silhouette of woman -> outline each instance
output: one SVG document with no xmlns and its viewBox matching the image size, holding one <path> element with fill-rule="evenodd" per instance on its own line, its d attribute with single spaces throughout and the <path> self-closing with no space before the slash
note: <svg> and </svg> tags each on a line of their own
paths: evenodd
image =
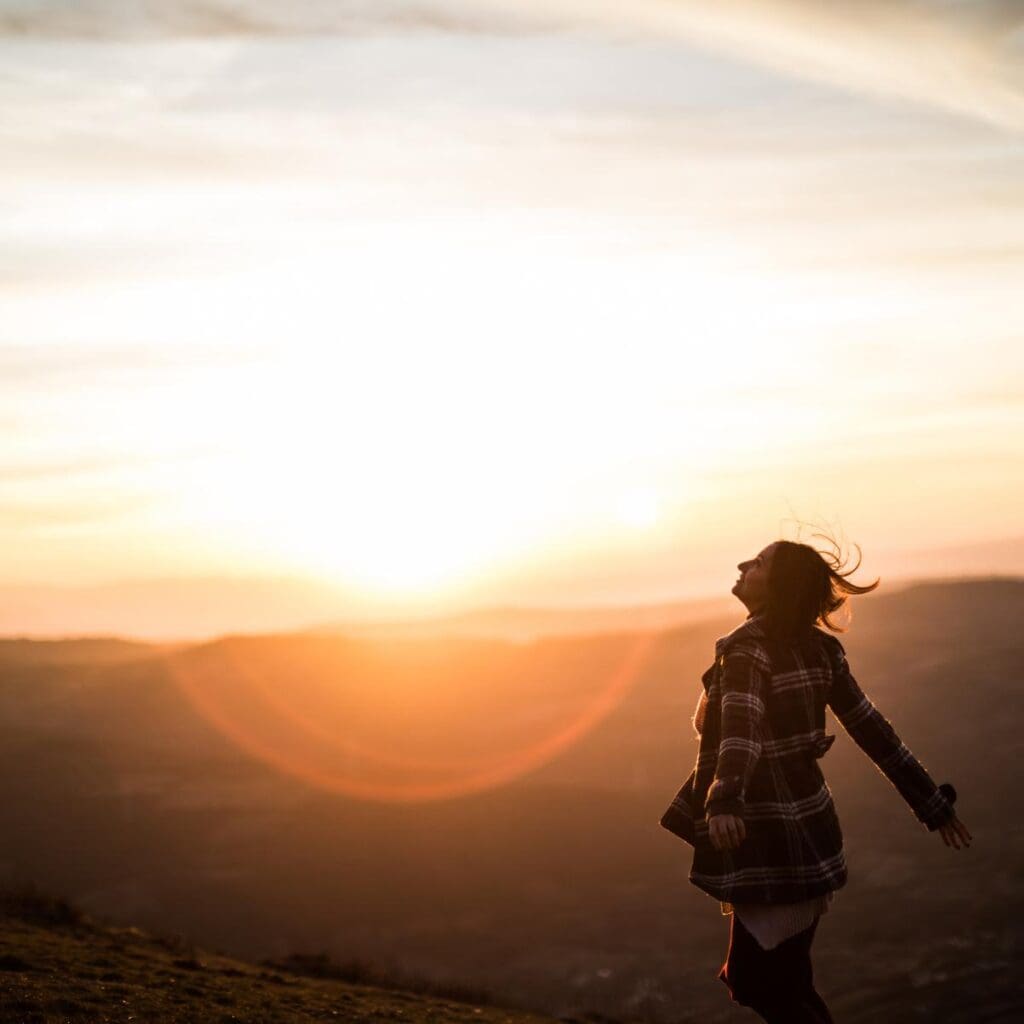
<svg viewBox="0 0 1024 1024">
<path fill-rule="evenodd" d="M 969 847 L 971 835 L 954 811 L 955 789 L 948 783 L 938 786 L 854 680 L 839 639 L 822 629 L 841 631 L 831 618 L 849 597 L 872 591 L 879 582 L 859 587 L 848 580 L 859 564 L 846 571 L 837 543 L 826 553 L 805 544 L 779 540 L 738 566 L 740 575 L 731 591 L 750 613 L 744 623 L 716 643 L 715 664 L 702 676 L 703 691 L 692 721 L 700 739 L 696 767 L 661 819 L 661 824 L 694 846 L 690 882 L 720 901 L 722 914 L 731 914 L 729 948 L 719 974 L 734 1001 L 752 1009 L 770 1024 L 832 1024 L 828 1008 L 814 987 L 810 950 L 819 919 L 847 878 L 841 831 L 831 796 L 818 762 L 836 738 L 824 732 L 826 705 L 899 792 L 921 822 L 953 848 Z"/>
</svg>

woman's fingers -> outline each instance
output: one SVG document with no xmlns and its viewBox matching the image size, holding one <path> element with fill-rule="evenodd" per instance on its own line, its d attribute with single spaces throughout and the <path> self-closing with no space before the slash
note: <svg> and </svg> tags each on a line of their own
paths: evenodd
<svg viewBox="0 0 1024 1024">
<path fill-rule="evenodd" d="M 709 835 L 713 848 L 717 851 L 723 850 L 723 841 L 721 828 L 722 824 L 719 816 L 715 816 L 708 820 Z"/>
<path fill-rule="evenodd" d="M 724 850 L 724 838 L 722 830 L 722 822 L 717 817 L 709 824 L 714 848 L 719 851 Z"/>
<path fill-rule="evenodd" d="M 967 828 L 955 815 L 949 822 L 939 828 L 945 844 L 955 849 L 968 848 L 973 837 Z"/>
<path fill-rule="evenodd" d="M 958 835 L 959 835 L 965 846 L 969 846 L 971 841 L 973 838 L 971 834 L 964 824 L 958 818 L 954 818 L 953 825 Z"/>
<path fill-rule="evenodd" d="M 739 820 L 735 817 L 731 817 L 728 824 L 728 831 L 730 842 L 732 848 L 738 847 L 741 840 L 739 828 Z"/>
<path fill-rule="evenodd" d="M 721 851 L 736 848 L 745 838 L 745 827 L 741 818 L 731 815 L 715 815 L 708 820 L 709 837 L 714 849 Z"/>
</svg>

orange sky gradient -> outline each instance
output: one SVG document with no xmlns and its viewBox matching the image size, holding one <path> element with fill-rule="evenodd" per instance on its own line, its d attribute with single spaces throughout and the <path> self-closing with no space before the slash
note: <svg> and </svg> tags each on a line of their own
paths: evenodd
<svg viewBox="0 0 1024 1024">
<path fill-rule="evenodd" d="M 222 5 L 45 4 L 3 0 L 0 15 L 4 275 L 0 279 L 0 414 L 2 418 L 0 632 L 117 629 L 119 609 L 151 600 L 164 610 L 167 635 L 497 604 L 563 605 L 651 602 L 727 594 L 735 563 L 804 519 L 830 524 L 863 546 L 868 576 L 1024 572 L 1024 304 L 1024 27 L 999 4 L 853 4 L 739 0 L 716 4 L 568 0 L 544 5 L 447 0 L 415 5 L 234 4 L 230 23 Z M 205 599 L 218 616 L 188 613 Z"/>
</svg>

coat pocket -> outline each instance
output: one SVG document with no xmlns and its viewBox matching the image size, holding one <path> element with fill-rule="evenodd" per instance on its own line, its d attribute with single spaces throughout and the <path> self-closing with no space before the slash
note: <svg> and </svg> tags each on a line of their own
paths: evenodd
<svg viewBox="0 0 1024 1024">
<path fill-rule="evenodd" d="M 695 846 L 695 831 L 692 801 L 695 769 L 687 779 L 661 817 L 659 824 L 691 845 Z"/>
</svg>

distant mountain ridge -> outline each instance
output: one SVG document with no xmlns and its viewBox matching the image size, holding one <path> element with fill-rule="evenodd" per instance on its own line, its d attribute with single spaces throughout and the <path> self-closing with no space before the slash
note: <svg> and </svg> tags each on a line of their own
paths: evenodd
<svg viewBox="0 0 1024 1024">
<path fill-rule="evenodd" d="M 688 623 L 722 617 L 738 607 L 733 597 L 648 604 L 566 607 L 497 606 L 474 609 L 446 616 L 384 620 L 373 622 L 343 621 L 318 627 L 309 631 L 315 634 L 385 637 L 408 637 L 443 634 L 455 636 L 487 636 L 522 642 L 546 635 L 577 635 L 623 631 L 657 631 Z"/>
<path fill-rule="evenodd" d="M 657 601 L 644 600 L 597 604 L 547 605 L 542 601 L 483 603 L 473 606 L 448 600 L 431 606 L 423 603 L 390 603 L 381 598 L 375 604 L 345 586 L 297 576 L 214 576 L 141 579 L 85 585 L 0 584 L 0 636 L 53 637 L 113 636 L 174 643 L 203 640 L 230 633 L 345 632 L 367 635 L 411 635 L 443 626 L 456 634 L 493 635 L 495 630 L 513 639 L 553 633 L 593 632 L 608 629 L 659 629 L 671 626 L 674 617 L 681 622 L 740 610 L 724 583 L 721 593 Z M 889 560 L 899 571 L 882 573 L 885 592 L 897 592 L 925 579 L 944 582 L 995 577 L 1020 578 L 1021 572 L 991 573 L 991 566 L 1003 565 L 1018 570 L 1024 563 L 1024 541 L 1012 540 L 925 552 L 902 552 L 880 559 L 883 569 Z"/>
</svg>

